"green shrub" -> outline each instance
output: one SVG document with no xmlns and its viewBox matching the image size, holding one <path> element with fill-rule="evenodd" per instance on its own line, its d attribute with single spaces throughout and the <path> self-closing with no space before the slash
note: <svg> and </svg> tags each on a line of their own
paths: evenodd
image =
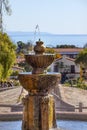
<svg viewBox="0 0 87 130">
<path fill-rule="evenodd" d="M 20 86 L 20 82 L 17 80 L 13 80 L 14 87 L 15 86 Z"/>
<path fill-rule="evenodd" d="M 77 86 L 75 87 L 87 90 L 87 86 L 84 81 L 82 78 L 82 81 L 79 77 L 77 80 Z"/>
<path fill-rule="evenodd" d="M 64 85 L 70 87 L 74 87 L 83 89 L 87 90 L 87 84 L 84 83 L 86 82 L 82 79 L 78 78 L 77 80 L 69 80 L 64 83 Z"/>
<path fill-rule="evenodd" d="M 11 75 L 12 76 L 18 76 L 19 72 L 17 71 L 13 71 Z"/>
</svg>

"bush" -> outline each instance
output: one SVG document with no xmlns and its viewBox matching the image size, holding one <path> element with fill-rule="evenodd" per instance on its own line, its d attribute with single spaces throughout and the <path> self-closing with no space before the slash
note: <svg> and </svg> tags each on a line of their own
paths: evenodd
<svg viewBox="0 0 87 130">
<path fill-rule="evenodd" d="M 20 82 L 17 80 L 13 80 L 14 87 L 15 86 L 20 86 Z"/>
<path fill-rule="evenodd" d="M 82 78 L 82 81 L 79 77 L 77 80 L 69 80 L 64 83 L 65 86 L 67 86 L 79 88 L 86 90 L 87 90 L 87 84 L 85 84 L 85 82 Z"/>
<path fill-rule="evenodd" d="M 77 88 L 79 88 L 87 90 L 87 86 L 84 81 L 82 78 L 82 81 L 79 77 L 77 80 Z"/>
<path fill-rule="evenodd" d="M 13 71 L 11 75 L 12 76 L 18 76 L 19 72 L 17 71 Z"/>
</svg>

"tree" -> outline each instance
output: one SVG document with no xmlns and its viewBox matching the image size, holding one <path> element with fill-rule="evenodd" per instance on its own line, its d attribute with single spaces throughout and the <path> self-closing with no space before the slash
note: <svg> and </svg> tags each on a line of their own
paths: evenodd
<svg viewBox="0 0 87 130">
<path fill-rule="evenodd" d="M 75 61 L 77 63 L 79 63 L 83 65 L 87 68 L 87 48 L 85 49 L 79 53 Z"/>
<path fill-rule="evenodd" d="M 17 53 L 23 53 L 23 51 L 25 47 L 25 43 L 21 41 L 18 41 L 17 44 Z"/>
<path fill-rule="evenodd" d="M 12 42 L 6 33 L 1 33 L 0 31 L 0 80 L 4 81 L 8 80 L 7 79 L 10 75 L 12 70 L 11 69 L 14 64 L 16 57 L 15 51 L 16 47 Z"/>
<path fill-rule="evenodd" d="M 30 41 L 26 43 L 22 42 L 23 41 L 18 41 L 17 44 L 17 53 L 19 54 L 24 53 L 22 54 L 27 53 L 29 53 L 29 50 L 31 53 L 33 46 L 33 45 L 31 41 Z"/>
<path fill-rule="evenodd" d="M 78 48 L 74 45 L 69 45 L 66 44 L 62 45 L 57 45 L 56 48 Z"/>
<path fill-rule="evenodd" d="M 3 32 L 3 8 L 5 10 L 8 15 L 12 14 L 11 13 L 11 9 L 9 5 L 9 1 L 7 0 L 0 0 L 0 32 Z"/>
</svg>

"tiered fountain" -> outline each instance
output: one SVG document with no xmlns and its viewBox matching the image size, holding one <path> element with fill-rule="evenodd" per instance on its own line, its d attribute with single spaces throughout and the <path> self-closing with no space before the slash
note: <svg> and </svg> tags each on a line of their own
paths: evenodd
<svg viewBox="0 0 87 130">
<path fill-rule="evenodd" d="M 50 74 L 46 72 L 47 67 L 54 61 L 55 57 L 55 55 L 51 54 L 44 54 L 45 50 L 45 47 L 43 46 L 43 42 L 39 40 L 39 41 L 36 42 L 36 46 L 34 48 L 35 54 L 29 54 L 25 55 L 26 62 L 30 65 L 32 66 L 33 70 L 32 69 L 32 74 L 28 73 L 23 73 L 19 74 L 19 79 L 22 86 L 28 91 L 28 96 L 27 94 L 23 101 L 24 106 L 23 113 L 22 130 L 49 130 L 56 127 L 55 107 L 55 104 L 53 96 L 50 93 L 49 95 L 50 90 L 52 90 L 56 84 L 58 84 L 60 80 L 60 75 L 55 73 L 51 74 L 53 73 Z"/>
</svg>

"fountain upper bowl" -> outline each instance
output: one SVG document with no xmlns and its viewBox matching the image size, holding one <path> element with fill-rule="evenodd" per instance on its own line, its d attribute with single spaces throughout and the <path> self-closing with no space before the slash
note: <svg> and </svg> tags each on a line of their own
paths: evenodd
<svg viewBox="0 0 87 130">
<path fill-rule="evenodd" d="M 38 55 L 32 54 L 26 54 L 25 56 L 26 62 L 34 68 L 44 68 L 44 69 L 51 65 L 55 58 L 55 55 L 53 54 L 42 54 L 44 55 L 40 54 L 36 54 Z"/>
</svg>

